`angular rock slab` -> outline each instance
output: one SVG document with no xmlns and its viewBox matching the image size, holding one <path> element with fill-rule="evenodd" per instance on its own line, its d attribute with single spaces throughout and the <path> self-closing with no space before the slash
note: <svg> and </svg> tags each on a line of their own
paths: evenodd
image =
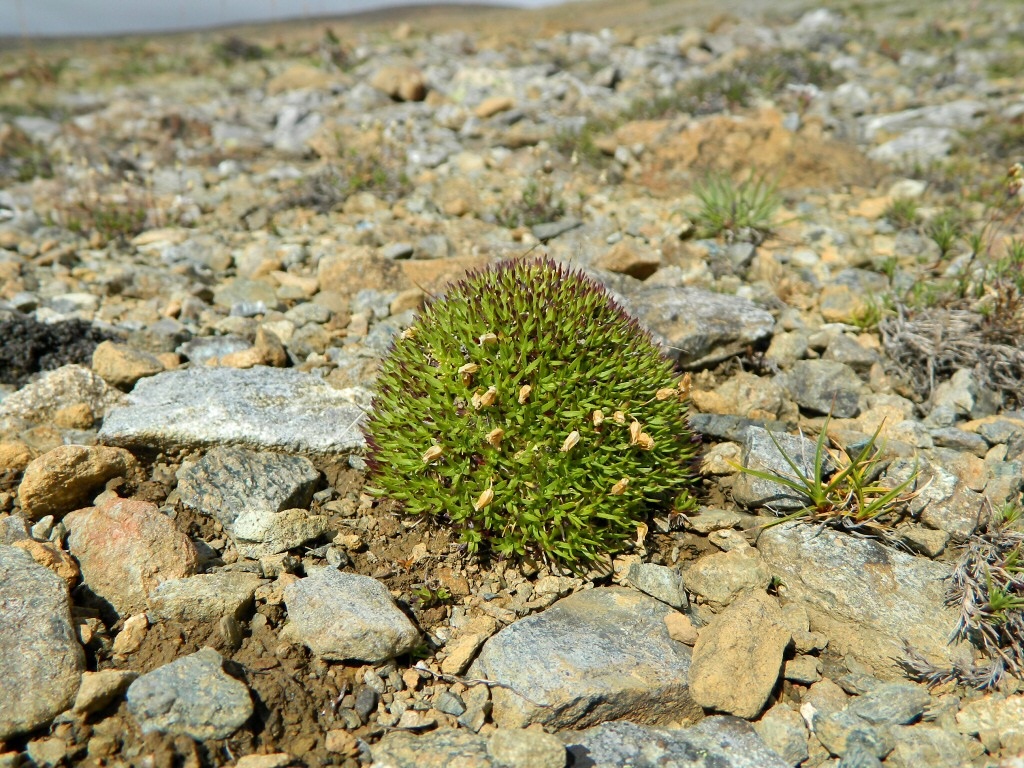
<svg viewBox="0 0 1024 768">
<path fill-rule="evenodd" d="M 750 719 L 759 714 L 773 691 L 782 668 L 784 651 L 791 638 L 791 633 L 783 624 L 783 616 L 776 599 L 760 591 L 751 591 L 733 603 L 711 621 L 700 633 L 693 652 L 690 674 L 691 695 L 703 707 Z"/>
<path fill-rule="evenodd" d="M 412 650 L 420 640 L 417 629 L 395 604 L 386 587 L 374 579 L 325 567 L 286 587 L 283 592 L 290 622 L 282 634 L 290 639 L 305 644 L 317 656 L 334 661 L 357 660 L 378 664 Z"/>
<path fill-rule="evenodd" d="M 830 646 L 842 654 L 849 653 L 887 678 L 903 677 L 897 661 L 901 656 L 903 639 L 935 663 L 946 664 L 970 659 L 966 647 L 947 643 L 957 621 L 956 611 L 943 605 L 945 590 L 951 570 L 947 564 L 916 557 L 888 548 L 874 541 L 852 537 L 830 529 L 790 523 L 763 530 L 757 547 L 774 575 L 785 585 L 787 598 L 805 605 L 813 628 L 829 637 Z"/>
<path fill-rule="evenodd" d="M 128 689 L 127 696 L 128 709 L 145 734 L 156 732 L 188 736 L 198 741 L 227 738 L 246 722 L 253 713 L 253 704 L 247 685 L 223 672 L 223 658 L 212 648 L 204 648 L 197 652 L 169 663 L 135 680 Z"/>
<path fill-rule="evenodd" d="M 72 623 L 70 597 L 66 583 L 48 569 L 35 563 L 27 553 L 14 546 L 0 546 L 0 742 L 16 734 L 28 732 L 45 725 L 74 702 L 85 666 L 85 657 Z"/>
<path fill-rule="evenodd" d="M 702 712 L 689 695 L 688 680 L 691 650 L 670 638 L 664 617 L 677 612 L 656 599 L 629 589 L 610 587 L 579 592 L 561 600 L 542 613 L 517 621 L 488 640 L 468 674 L 499 683 L 491 688 L 494 722 L 501 727 L 520 727 L 536 722 L 555 728 L 585 727 L 620 718 L 659 725 L 700 719 Z"/>
<path fill-rule="evenodd" d="M 685 368 L 703 367 L 744 352 L 748 346 L 766 344 L 773 333 L 774 317 L 745 298 L 693 288 L 658 287 L 643 289 L 628 296 L 625 302 L 645 328 L 651 331 L 670 357 L 678 359 L 680 365 Z"/>
<path fill-rule="evenodd" d="M 311 515 L 306 511 L 320 475 L 307 458 L 227 446 L 213 449 L 196 464 L 180 470 L 178 490 L 183 504 L 219 521 L 243 556 L 254 558 L 286 551 L 322 534 L 327 528 L 327 517 Z"/>
<path fill-rule="evenodd" d="M 572 735 L 567 739 L 574 766 L 649 768 L 791 768 L 790 764 L 768 747 L 746 721 L 730 716 L 714 716 L 705 719 L 695 726 L 683 729 L 648 728 L 631 722 L 606 723 Z"/>
<path fill-rule="evenodd" d="M 127 406 L 113 409 L 107 417 L 100 432 L 101 442 L 124 447 L 146 447 L 154 449 L 196 448 L 232 444 L 259 450 L 268 449 L 289 453 L 323 455 L 347 452 L 365 445 L 359 426 L 365 410 L 345 393 L 330 386 L 318 377 L 295 370 L 260 367 L 242 369 L 202 367 L 166 372 L 140 381 L 129 396 Z"/>
</svg>

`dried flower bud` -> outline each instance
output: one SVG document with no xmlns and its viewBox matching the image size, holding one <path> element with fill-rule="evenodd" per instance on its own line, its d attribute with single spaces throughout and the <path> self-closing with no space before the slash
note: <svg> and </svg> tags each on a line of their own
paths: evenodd
<svg viewBox="0 0 1024 768">
<path fill-rule="evenodd" d="M 486 435 L 486 441 L 491 445 L 495 447 L 499 446 L 504 435 L 504 430 L 500 428 L 495 428 Z"/>
<path fill-rule="evenodd" d="M 641 432 L 636 441 L 636 445 L 643 450 L 648 451 L 654 449 L 654 440 L 649 434 Z"/>
<path fill-rule="evenodd" d="M 682 400 L 688 399 L 690 396 L 692 385 L 692 374 L 687 371 L 680 380 L 677 385 Z"/>
<path fill-rule="evenodd" d="M 422 461 L 428 464 L 436 460 L 442 456 L 443 452 L 442 446 L 438 445 L 433 445 L 422 454 Z"/>
<path fill-rule="evenodd" d="M 405 329 L 401 332 L 400 337 L 402 340 L 406 340 L 414 338 L 416 336 L 417 330 L 415 326 L 410 327 Z"/>
<path fill-rule="evenodd" d="M 610 494 L 615 496 L 622 495 L 628 487 L 630 481 L 629 478 L 622 478 L 611 487 Z"/>
<path fill-rule="evenodd" d="M 496 334 L 489 332 L 483 334 L 479 337 L 478 342 L 480 345 L 491 344 L 495 343 L 499 340 Z"/>
<path fill-rule="evenodd" d="M 613 413 L 613 419 L 616 423 L 621 425 L 625 423 L 625 416 L 624 411 L 618 410 Z"/>
<path fill-rule="evenodd" d="M 669 399 L 677 394 L 677 390 L 673 388 L 661 388 L 656 391 L 655 395 L 655 399 L 659 401 L 663 401 Z"/>
<path fill-rule="evenodd" d="M 493 489 L 489 487 L 482 492 L 473 505 L 475 511 L 479 511 L 489 505 L 493 500 L 494 496 Z"/>
<path fill-rule="evenodd" d="M 594 427 L 600 427 L 605 419 L 604 415 L 603 410 L 599 409 L 595 409 L 592 414 L 592 420 Z"/>
<path fill-rule="evenodd" d="M 518 404 L 525 404 L 533 388 L 529 385 L 523 385 L 519 391 L 518 400 Z"/>
<path fill-rule="evenodd" d="M 642 426 L 638 421 L 634 420 L 630 425 L 629 429 L 630 435 L 630 445 L 636 445 L 642 430 Z"/>
<path fill-rule="evenodd" d="M 574 429 L 565 439 L 561 447 L 561 452 L 567 452 L 579 442 L 580 438 L 580 433 Z"/>
<path fill-rule="evenodd" d="M 462 376 L 462 381 L 465 386 L 471 386 L 473 376 L 479 369 L 479 365 L 474 363 L 467 363 L 459 368 L 458 373 Z"/>
<path fill-rule="evenodd" d="M 495 387 L 491 386 L 487 390 L 480 398 L 480 407 L 488 407 L 494 404 L 497 398 L 497 391 Z"/>
</svg>

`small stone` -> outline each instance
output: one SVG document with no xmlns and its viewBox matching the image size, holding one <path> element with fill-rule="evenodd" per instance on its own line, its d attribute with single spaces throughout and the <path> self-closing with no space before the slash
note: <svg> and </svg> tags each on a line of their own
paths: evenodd
<svg viewBox="0 0 1024 768">
<path fill-rule="evenodd" d="M 821 679 L 821 663 L 816 657 L 805 655 L 799 655 L 785 663 L 783 673 L 784 679 L 803 685 L 810 685 Z"/>
<path fill-rule="evenodd" d="M 461 675 L 470 664 L 485 641 L 492 636 L 497 628 L 497 622 L 489 616 L 482 616 L 472 620 L 469 624 L 461 628 L 459 634 L 445 645 L 446 656 L 441 662 L 441 670 L 444 674 Z"/>
<path fill-rule="evenodd" d="M 857 416 L 860 411 L 860 397 L 866 388 L 852 368 L 844 363 L 824 360 L 804 360 L 795 362 L 784 378 L 786 388 L 795 402 L 802 408 L 817 414 L 830 415 L 837 418 L 851 418 Z"/>
<path fill-rule="evenodd" d="M 29 553 L 35 562 L 47 568 L 56 574 L 71 588 L 77 585 L 80 575 L 80 569 L 78 563 L 66 552 L 53 542 L 28 539 L 13 542 L 13 545 Z"/>
<path fill-rule="evenodd" d="M 190 576 L 198 569 L 198 554 L 190 539 L 175 527 L 173 522 L 150 503 L 132 499 L 121 499 L 115 496 L 97 506 L 73 512 L 64 519 L 70 533 L 68 543 L 70 552 L 79 561 L 83 579 L 93 594 L 108 601 L 120 615 L 138 613 L 145 609 L 148 593 L 162 581 Z"/>
<path fill-rule="evenodd" d="M 644 280 L 656 272 L 662 263 L 661 255 L 653 249 L 638 242 L 633 242 L 633 238 L 626 238 L 613 245 L 594 262 L 593 266 L 614 273 L 625 274 L 640 280 Z"/>
<path fill-rule="evenodd" d="M 136 672 L 125 670 L 107 670 L 96 672 L 83 672 L 81 683 L 72 708 L 75 713 L 88 714 L 97 712 L 105 708 L 116 698 L 125 692 L 130 684 L 140 675 Z"/>
<path fill-rule="evenodd" d="M 349 757 L 353 757 L 358 754 L 359 750 L 358 739 L 345 729 L 330 729 L 325 735 L 324 748 L 329 752 Z"/>
<path fill-rule="evenodd" d="M 712 709 L 751 719 L 758 715 L 771 694 L 782 668 L 783 653 L 790 640 L 790 633 L 783 623 L 781 611 L 776 600 L 762 592 L 753 591 L 746 594 L 719 614 L 701 631 L 693 652 L 693 659 L 690 671 L 690 686 L 694 700 L 706 709 Z M 736 670 L 743 670 L 738 679 Z"/>
<path fill-rule="evenodd" d="M 581 226 L 582 222 L 578 219 L 571 217 L 567 217 L 560 220 L 534 225 L 531 229 L 534 236 L 541 242 L 546 242 L 555 238 L 564 233 Z"/>
<path fill-rule="evenodd" d="M 406 66 L 384 66 L 377 70 L 370 79 L 370 86 L 382 91 L 394 100 L 408 102 L 422 101 L 426 95 L 427 89 L 422 75 L 418 69 Z"/>
<path fill-rule="evenodd" d="M 136 460 L 127 450 L 102 446 L 65 445 L 54 449 L 33 460 L 25 469 L 19 492 L 22 507 L 29 519 L 36 520 L 50 513 L 58 518 L 71 511 L 89 503 L 95 493 L 102 489 L 107 480 L 120 476 L 127 476 L 136 469 Z"/>
<path fill-rule="evenodd" d="M 499 113 L 513 109 L 515 105 L 514 101 L 511 97 L 503 96 L 494 96 L 483 100 L 474 110 L 474 114 L 479 118 L 484 119 L 491 117 Z"/>
<path fill-rule="evenodd" d="M 128 655 L 138 650 L 141 646 L 148 632 L 149 623 L 145 613 L 129 617 L 125 622 L 122 629 L 117 635 L 114 640 L 112 649 L 115 654 L 122 655 Z"/>
<path fill-rule="evenodd" d="M 682 577 L 677 570 L 664 566 L 648 563 L 634 563 L 629 570 L 627 578 L 630 584 L 637 589 L 675 608 L 680 609 L 688 606 L 688 600 Z"/>
<path fill-rule="evenodd" d="M 190 655 L 176 660 L 140 677 L 131 684 L 127 694 L 128 710 L 146 735 L 155 732 L 187 736 L 198 741 L 227 738 L 245 723 L 253 713 L 253 704 L 249 691 L 244 683 L 223 672 L 223 658 L 213 649 L 205 648 Z"/>
<path fill-rule="evenodd" d="M 55 768 L 65 761 L 67 749 L 65 739 L 54 737 L 33 740 L 28 743 L 26 750 L 33 766 L 37 768 Z"/>
<path fill-rule="evenodd" d="M 457 695 L 444 689 L 436 698 L 433 703 L 434 708 L 443 713 L 458 717 L 462 715 L 466 710 L 466 706 L 462 698 Z"/>
<path fill-rule="evenodd" d="M 853 749 L 863 749 L 876 758 L 881 759 L 891 751 L 894 745 L 891 734 L 888 729 L 874 727 L 866 721 L 847 711 L 841 711 L 828 714 L 816 714 L 813 719 L 815 735 L 831 754 L 842 757 Z"/>
<path fill-rule="evenodd" d="M 240 554 L 254 559 L 283 552 L 322 535 L 328 528 L 327 518 L 307 512 L 319 474 L 310 461 L 302 457 L 230 447 L 214 448 L 197 463 L 180 471 L 178 489 L 183 505 L 218 520 L 232 539 Z"/>
<path fill-rule="evenodd" d="M 701 596 L 713 606 L 724 607 L 734 601 L 738 596 L 747 591 L 763 591 L 771 581 L 771 573 L 756 549 L 746 546 L 726 552 L 713 553 L 703 556 L 683 571 L 682 580 L 687 590 Z"/>
<path fill-rule="evenodd" d="M 34 455 L 31 449 L 21 441 L 12 441 L 10 442 L 0 442 L 0 473 L 6 473 L 10 476 L 14 476 L 24 470 L 32 460 Z"/>
<path fill-rule="evenodd" d="M 899 540 L 904 543 L 913 550 L 931 558 L 938 557 L 945 549 L 950 539 L 950 535 L 946 531 L 932 529 L 914 525 L 909 525 L 898 530 Z"/>
<path fill-rule="evenodd" d="M 155 621 L 174 621 L 204 624 L 219 621 L 222 617 L 243 618 L 252 607 L 255 591 L 262 581 L 255 574 L 236 572 L 217 572 L 164 581 L 148 594 L 148 613 Z"/>
<path fill-rule="evenodd" d="M 652 331 L 668 355 L 685 368 L 708 367 L 714 363 L 745 352 L 750 347 L 760 347 L 770 340 L 775 322 L 771 314 L 757 307 L 747 299 L 694 288 L 681 288 L 657 286 L 642 289 L 627 297 L 627 303 L 642 324 Z"/>
<path fill-rule="evenodd" d="M 913 683 L 897 682 L 883 684 L 866 694 L 859 697 L 848 706 L 847 711 L 860 717 L 873 725 L 906 725 L 920 718 L 931 701 L 927 688 Z"/>
<path fill-rule="evenodd" d="M 566 747 L 557 737 L 539 730 L 527 729 L 500 729 L 493 732 L 488 740 L 487 750 L 497 764 L 511 768 L 564 768 L 567 760 Z"/>
<path fill-rule="evenodd" d="M 0 742 L 18 734 L 30 732 L 47 724 L 74 701 L 85 665 L 85 655 L 77 639 L 71 617 L 71 602 L 66 584 L 49 570 L 34 563 L 27 553 L 14 547 L 0 545 L 0 693 Z"/>
<path fill-rule="evenodd" d="M 801 715 L 782 702 L 769 709 L 753 727 L 766 744 L 792 766 L 797 766 L 808 758 L 807 728 Z"/>
<path fill-rule="evenodd" d="M 665 616 L 664 620 L 669 633 L 669 637 L 674 640 L 690 647 L 694 646 L 698 638 L 698 632 L 689 617 L 681 613 L 673 613 Z"/>
<path fill-rule="evenodd" d="M 286 768 L 294 763 L 294 759 L 289 753 L 273 753 L 271 754 L 253 754 L 240 757 L 235 764 L 235 768 Z"/>
<path fill-rule="evenodd" d="M 304 644 L 319 657 L 335 661 L 356 660 L 372 663 L 380 663 L 412 650 L 419 641 L 419 633 L 406 616 L 395 605 L 389 592 L 380 582 L 368 577 L 339 571 L 329 568 L 321 568 L 310 575 L 287 586 L 284 594 L 290 622 L 285 631 L 289 638 Z"/>
<path fill-rule="evenodd" d="M 92 364 L 93 370 L 111 385 L 125 391 L 131 389 L 138 380 L 162 372 L 164 367 L 160 360 L 150 353 L 110 341 L 104 341 L 93 351 Z"/>
<path fill-rule="evenodd" d="M 732 529 L 738 527 L 743 520 L 743 516 L 732 510 L 702 507 L 696 515 L 688 516 L 686 520 L 687 527 L 698 533 L 706 535 L 715 531 Z M 740 459 L 738 446 L 734 459 L 738 463 Z M 735 472 L 735 468 L 730 466 L 728 474 Z"/>
</svg>

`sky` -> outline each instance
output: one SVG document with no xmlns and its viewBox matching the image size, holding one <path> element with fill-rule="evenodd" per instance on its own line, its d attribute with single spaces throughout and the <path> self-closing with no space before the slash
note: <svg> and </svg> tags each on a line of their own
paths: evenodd
<svg viewBox="0 0 1024 768">
<path fill-rule="evenodd" d="M 268 21 L 276 19 L 331 16 L 397 5 L 428 4 L 435 0 L 0 0 L 0 37 L 11 36 L 97 35 L 199 28 L 244 22 Z M 550 4 L 556 0 L 475 0 L 476 2 L 533 7 Z"/>
</svg>

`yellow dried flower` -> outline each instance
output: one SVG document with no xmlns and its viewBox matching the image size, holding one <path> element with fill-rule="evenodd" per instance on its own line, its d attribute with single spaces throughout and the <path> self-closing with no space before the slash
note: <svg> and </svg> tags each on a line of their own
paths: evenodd
<svg viewBox="0 0 1024 768">
<path fill-rule="evenodd" d="M 565 439 L 561 447 L 561 452 L 567 452 L 573 448 L 580 440 L 580 434 L 577 430 L 573 430 Z"/>
</svg>

